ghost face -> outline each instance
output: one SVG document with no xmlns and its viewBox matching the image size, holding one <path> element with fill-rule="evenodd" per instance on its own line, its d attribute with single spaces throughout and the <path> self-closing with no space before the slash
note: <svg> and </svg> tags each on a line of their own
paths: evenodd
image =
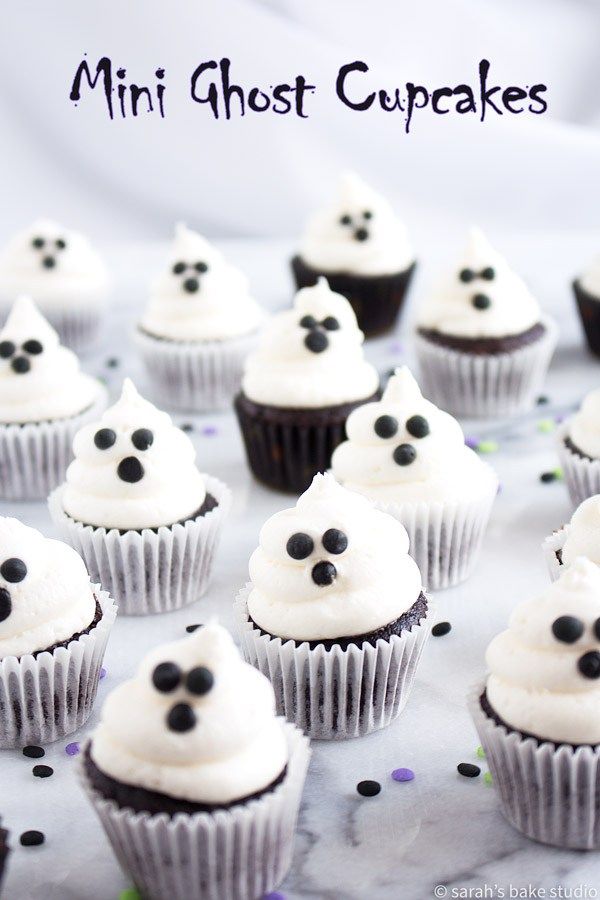
<svg viewBox="0 0 600 900">
<path fill-rule="evenodd" d="M 496 277 L 496 271 L 494 267 L 490 265 L 486 265 L 479 269 L 470 268 L 466 267 L 459 270 L 457 277 L 460 286 L 465 300 L 476 310 L 483 312 L 491 308 L 493 301 L 490 295 L 490 288 Z"/>
<path fill-rule="evenodd" d="M 19 343 L 4 337 L 0 342 L 0 364 L 4 366 L 9 366 L 13 373 L 17 375 L 24 375 L 30 372 L 35 361 L 40 358 L 44 351 L 44 347 L 41 341 L 36 338 L 29 338 Z"/>
<path fill-rule="evenodd" d="M 208 262 L 204 259 L 189 259 L 187 260 L 179 259 L 172 264 L 171 271 L 171 286 L 174 291 L 190 295 L 197 294 L 201 289 L 204 275 L 208 272 L 210 267 Z"/>
<path fill-rule="evenodd" d="M 25 275 L 39 274 L 49 280 L 64 274 L 73 274 L 80 271 L 81 267 L 89 262 L 90 250 L 87 240 L 81 235 L 70 231 L 55 223 L 48 221 L 38 221 L 26 232 L 17 236 L 10 245 L 10 259 L 11 267 Z"/>
<path fill-rule="evenodd" d="M 600 649 L 584 649 L 591 643 L 596 644 L 600 643 L 600 617 L 592 622 L 587 622 L 577 616 L 569 615 L 561 615 L 554 620 L 551 625 L 552 638 L 560 644 L 572 646 L 574 650 L 579 644 L 583 652 L 578 657 L 576 661 L 577 671 L 582 678 L 593 680 L 600 678 Z"/>
<path fill-rule="evenodd" d="M 21 585 L 26 579 L 28 572 L 28 567 L 26 562 L 19 556 L 11 556 L 3 559 L 0 565 L 0 622 L 4 622 L 10 617 L 13 612 L 13 606 L 15 590 L 15 585 Z"/>
</svg>

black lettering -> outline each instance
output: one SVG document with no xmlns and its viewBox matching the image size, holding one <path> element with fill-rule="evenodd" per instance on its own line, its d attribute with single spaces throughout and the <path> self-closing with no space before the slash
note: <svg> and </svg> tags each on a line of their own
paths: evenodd
<svg viewBox="0 0 600 900">
<path fill-rule="evenodd" d="M 480 121 L 483 122 L 485 118 L 486 109 L 488 105 L 492 107 L 497 114 L 502 115 L 502 110 L 493 103 L 491 96 L 501 90 L 500 87 L 487 88 L 487 78 L 490 68 L 490 64 L 488 60 L 482 59 L 479 65 L 481 108 Z"/>
<path fill-rule="evenodd" d="M 395 89 L 393 102 L 385 90 L 379 90 L 379 100 L 381 107 L 384 111 L 393 111 L 397 109 L 404 112 L 404 108 L 400 100 L 400 93 L 399 89 Z"/>
<path fill-rule="evenodd" d="M 439 88 L 433 91 L 431 99 L 433 111 L 438 114 L 447 114 L 450 110 L 447 108 L 442 110 L 439 106 L 439 103 L 442 97 L 451 97 L 453 93 L 450 88 Z"/>
<path fill-rule="evenodd" d="M 529 97 L 526 91 L 516 86 L 509 86 L 502 92 L 502 101 L 506 109 L 513 114 L 519 114 L 524 111 L 524 107 L 514 108 L 512 104 Z"/>
<path fill-rule="evenodd" d="M 411 82 L 407 82 L 407 114 L 405 130 L 409 134 L 411 120 L 415 109 L 424 108 L 429 103 L 429 95 L 427 91 L 423 86 L 417 85 Z M 419 96 L 423 97 L 423 102 L 420 104 L 416 102 Z"/>
<path fill-rule="evenodd" d="M 464 95 L 465 96 L 456 103 L 456 111 L 460 114 L 464 114 L 470 112 L 476 112 L 476 105 L 474 96 L 471 86 L 464 84 L 460 84 L 453 89 L 453 95 L 456 96 Z"/>
<path fill-rule="evenodd" d="M 225 57 L 221 59 L 220 66 L 224 102 L 226 118 L 231 119 L 231 108 L 230 103 L 232 95 L 236 95 L 240 102 L 240 113 L 242 117 L 245 115 L 245 105 L 243 89 L 239 85 L 230 83 L 229 76 L 231 61 Z"/>
<path fill-rule="evenodd" d="M 153 110 L 152 100 L 150 90 L 146 87 L 140 87 L 132 83 L 130 86 L 131 98 L 131 103 L 132 113 L 135 118 L 138 114 L 138 106 L 139 100 L 142 95 L 146 96 L 147 100 L 147 112 L 152 112 Z"/>
<path fill-rule="evenodd" d="M 192 74 L 190 86 L 192 99 L 196 102 L 201 103 L 209 103 L 216 120 L 219 116 L 218 105 L 218 92 L 215 83 L 211 82 L 209 87 L 207 97 L 201 97 L 197 95 L 197 84 L 198 80 L 203 73 L 208 70 L 217 68 L 217 63 L 213 60 L 209 60 L 199 65 Z"/>
<path fill-rule="evenodd" d="M 289 84 L 278 84 L 273 91 L 273 103 L 272 108 L 273 112 L 280 114 L 284 114 L 289 113 L 292 107 L 291 100 L 284 95 L 293 90 Z M 283 105 L 278 109 L 278 103 Z"/>
<path fill-rule="evenodd" d="M 256 88 L 252 88 L 248 97 L 248 105 L 251 110 L 259 112 L 268 110 L 270 106 L 270 98 L 263 92 Z M 264 104 L 261 106 L 258 102 L 259 97 L 264 98 Z"/>
<path fill-rule="evenodd" d="M 338 97 L 344 104 L 352 109 L 359 111 L 364 111 L 370 108 L 375 99 L 375 92 L 371 93 L 362 101 L 355 102 L 349 99 L 345 92 L 345 80 L 350 73 L 357 71 L 365 73 L 369 71 L 368 67 L 364 62 L 357 61 L 342 66 L 339 70 L 336 82 L 336 93 Z"/>
<path fill-rule="evenodd" d="M 532 104 L 529 105 L 529 111 L 535 114 L 542 114 L 547 110 L 548 106 L 546 100 L 539 96 L 541 93 L 545 93 L 547 90 L 547 86 L 543 84 L 538 84 L 531 87 L 529 93 L 529 98 L 538 104 L 539 108 L 534 108 Z"/>
<path fill-rule="evenodd" d="M 102 75 L 104 92 L 109 113 L 110 118 L 113 119 L 112 94 L 112 68 L 110 59 L 107 57 L 102 57 L 97 64 L 95 77 L 92 78 L 88 62 L 84 59 L 79 65 L 76 71 L 71 88 L 70 95 L 70 99 L 75 102 L 79 101 L 81 97 L 81 82 L 84 75 L 90 88 L 94 89 Z"/>
<path fill-rule="evenodd" d="M 304 76 L 296 76 L 296 101 L 295 106 L 297 115 L 302 118 L 308 118 L 308 114 L 303 112 L 304 95 L 308 92 L 313 93 L 317 87 L 314 85 L 307 84 Z"/>
</svg>

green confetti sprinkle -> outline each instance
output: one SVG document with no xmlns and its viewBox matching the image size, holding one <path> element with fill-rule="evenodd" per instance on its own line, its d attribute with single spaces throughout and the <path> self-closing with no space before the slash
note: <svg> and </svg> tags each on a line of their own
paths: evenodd
<svg viewBox="0 0 600 900">
<path fill-rule="evenodd" d="M 492 775 L 489 771 L 484 773 L 483 778 L 483 782 L 487 785 L 491 785 L 493 780 Z"/>
<path fill-rule="evenodd" d="M 542 433 L 549 433 L 555 430 L 555 424 L 554 420 L 550 419 L 539 420 L 537 427 L 538 431 Z"/>
<path fill-rule="evenodd" d="M 481 441 L 477 446 L 477 451 L 482 454 L 488 454 L 493 453 L 497 451 L 499 446 L 497 442 L 492 440 L 487 440 L 485 441 Z"/>
<path fill-rule="evenodd" d="M 485 758 L 485 752 L 482 746 L 481 745 L 477 747 L 476 752 L 477 757 L 481 759 Z"/>
<path fill-rule="evenodd" d="M 560 467 L 553 470 L 553 474 L 554 474 L 556 479 L 558 480 L 562 480 L 564 476 L 563 475 L 563 471 Z"/>
<path fill-rule="evenodd" d="M 136 888 L 132 887 L 124 890 L 119 894 L 119 900 L 142 900 L 141 895 Z"/>
</svg>

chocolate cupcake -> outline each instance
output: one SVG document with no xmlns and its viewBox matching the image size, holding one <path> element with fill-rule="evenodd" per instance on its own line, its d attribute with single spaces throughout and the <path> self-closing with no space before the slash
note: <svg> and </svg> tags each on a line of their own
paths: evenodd
<svg viewBox="0 0 600 900">
<path fill-rule="evenodd" d="M 285 491 L 300 493 L 308 487 L 316 473 L 329 468 L 332 452 L 343 439 L 346 418 L 354 408 L 378 395 L 379 377 L 374 367 L 365 360 L 362 346 L 363 337 L 348 301 L 330 290 L 324 278 L 315 287 L 302 289 L 295 297 L 293 308 L 275 315 L 264 333 L 259 348 L 247 358 L 241 393 L 236 397 L 235 405 L 250 468 L 257 479 L 269 486 Z"/>
<path fill-rule="evenodd" d="M 408 536 L 403 526 L 395 519 L 375 509 L 368 500 L 341 487 L 330 474 L 319 474 L 294 507 L 273 515 L 261 529 L 259 543 L 249 563 L 251 581 L 238 595 L 235 605 L 244 657 L 272 680 L 278 710 L 315 739 L 342 739 L 363 735 L 386 726 L 398 716 L 407 702 L 421 653 L 430 630 L 431 611 L 416 564 L 408 554 Z"/>
<path fill-rule="evenodd" d="M 0 255 L 0 312 L 7 313 L 12 303 L 22 294 L 30 295 L 59 335 L 62 343 L 79 351 L 96 339 L 106 308 L 109 280 L 104 264 L 86 237 L 55 222 L 39 219 L 26 230 L 15 235 Z"/>
<path fill-rule="evenodd" d="M 273 692 L 266 678 L 242 661 L 227 631 L 212 622 L 185 639 L 156 648 L 145 657 L 134 677 L 118 686 L 109 696 L 103 708 L 101 722 L 84 751 L 81 775 L 84 786 L 117 856 L 143 896 L 157 900 L 199 900 L 208 896 L 252 900 L 276 888 L 290 866 L 295 827 L 309 755 L 308 742 L 299 730 L 275 717 Z"/>
<path fill-rule="evenodd" d="M 188 436 L 173 424 L 169 416 L 142 398 L 127 378 L 120 398 L 97 422 L 87 425 L 77 433 L 74 442 L 75 459 L 68 469 L 65 483 L 52 494 L 49 501 L 51 515 L 69 543 L 81 554 L 93 578 L 98 580 L 117 598 L 122 614 L 142 614 L 171 611 L 193 602 L 205 591 L 211 572 L 223 522 L 229 506 L 230 490 L 217 479 L 200 473 L 195 463 L 195 450 Z"/>
<path fill-rule="evenodd" d="M 149 304 L 136 330 L 135 337 L 154 397 L 164 405 L 180 409 L 199 410 L 215 409 L 229 405 L 240 387 L 244 360 L 256 343 L 266 315 L 249 294 L 247 279 L 201 236 L 180 223 L 177 228 L 168 266 L 153 286 Z"/>
<path fill-rule="evenodd" d="M 596 389 L 585 396 L 579 410 L 563 424 L 557 432 L 557 447 L 566 485 L 573 504 L 578 505 L 586 498 L 600 493 L 600 389 Z"/>
<path fill-rule="evenodd" d="M 543 384 L 557 338 L 557 327 L 550 318 L 542 314 L 538 304 L 523 281 L 509 267 L 503 257 L 494 250 L 478 229 L 472 229 L 468 246 L 457 268 L 426 301 L 419 313 L 416 346 L 425 391 L 435 403 L 457 415 L 483 417 L 513 415 L 531 408 Z"/>
<path fill-rule="evenodd" d="M 583 275 L 573 281 L 573 288 L 577 306 L 589 349 L 597 356 L 600 356 L 600 258 Z"/>
<path fill-rule="evenodd" d="M 78 359 L 72 351 L 60 345 L 58 336 L 28 297 L 21 297 L 15 303 L 6 322 L 0 332 L 0 498 L 7 500 L 46 499 L 49 493 L 64 477 L 67 466 L 72 458 L 72 439 L 78 429 L 101 413 L 107 402 L 107 392 L 99 381 L 81 372 Z"/>
<path fill-rule="evenodd" d="M 340 445 L 333 454 L 332 469 L 335 476 L 345 486 L 366 496 L 381 509 L 398 519 L 407 530 L 410 540 L 410 552 L 416 561 L 427 589 L 435 590 L 459 584 L 469 576 L 478 556 L 492 506 L 498 490 L 498 479 L 494 471 L 466 446 L 461 428 L 457 421 L 425 399 L 408 368 L 402 366 L 390 379 L 380 402 L 365 404 L 350 415 L 347 422 L 348 440 Z"/>
<path fill-rule="evenodd" d="M 8 839 L 9 833 L 6 829 L 1 827 L 1 818 L 0 820 L 0 891 L 2 888 L 2 883 L 4 878 L 7 861 L 10 852 L 10 848 L 8 844 Z"/>
<path fill-rule="evenodd" d="M 99 585 L 93 585 L 82 561 L 72 548 L 61 542 L 44 538 L 39 532 L 11 518 L 0 518 L 0 715 L 0 747 L 8 748 L 57 740 L 79 728 L 88 718 L 96 695 L 99 673 L 109 633 L 116 616 L 116 604 Z"/>
<path fill-rule="evenodd" d="M 478 685 L 470 697 L 469 704 L 486 756 L 504 815 L 515 828 L 532 839 L 563 848 L 600 850 L 600 669 L 600 568 L 585 558 L 577 558 L 542 595 L 517 607 L 511 615 L 508 629 L 496 637 L 487 649 L 486 658 L 490 673 L 485 685 Z"/>
<path fill-rule="evenodd" d="M 352 173 L 347 173 L 342 177 L 336 201 L 313 216 L 308 223 L 299 254 L 292 259 L 292 268 L 297 287 L 301 288 L 315 285 L 321 275 L 326 277 L 332 290 L 345 296 L 351 303 L 360 327 L 368 337 L 392 330 L 396 322 L 415 268 L 414 258 L 405 227 L 396 216 L 389 202 Z"/>
<path fill-rule="evenodd" d="M 560 575 L 564 567 L 571 565 L 578 557 L 584 557 L 600 566 L 600 495 L 595 495 L 584 500 L 575 511 L 569 523 L 547 537 L 543 543 L 543 549 L 549 569 L 552 580 L 556 580 Z"/>
</svg>

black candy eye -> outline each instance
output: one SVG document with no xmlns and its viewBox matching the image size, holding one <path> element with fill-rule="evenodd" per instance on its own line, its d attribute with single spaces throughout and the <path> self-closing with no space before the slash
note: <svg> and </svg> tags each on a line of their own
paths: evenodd
<svg viewBox="0 0 600 900">
<path fill-rule="evenodd" d="M 141 451 L 145 451 L 153 444 L 154 436 L 152 431 L 146 428 L 139 428 L 134 431 L 131 437 L 132 442 L 135 448 Z"/>
<path fill-rule="evenodd" d="M 120 479 L 128 483 L 138 483 L 144 476 L 144 468 L 140 461 L 135 457 L 130 456 L 122 459 L 117 468 L 117 474 Z"/>
<path fill-rule="evenodd" d="M 198 261 L 194 266 L 195 270 L 200 273 L 204 273 L 208 271 L 208 266 L 205 262 L 201 261 Z"/>
<path fill-rule="evenodd" d="M 375 433 L 381 438 L 389 438 L 395 436 L 398 430 L 398 422 L 395 417 L 388 415 L 382 415 L 375 420 L 374 427 Z"/>
<path fill-rule="evenodd" d="M 328 553 L 335 554 L 341 554 L 347 549 L 348 543 L 347 535 L 339 529 L 331 528 L 326 531 L 322 537 L 322 542 L 323 546 Z"/>
<path fill-rule="evenodd" d="M 45 242 L 43 238 L 38 236 L 39 237 L 34 237 L 31 242 L 33 247 L 37 249 L 40 249 L 44 246 Z"/>
<path fill-rule="evenodd" d="M 18 583 L 24 580 L 27 574 L 27 567 L 24 561 L 19 558 L 9 558 L 0 565 L 0 574 L 4 580 L 10 583 Z"/>
<path fill-rule="evenodd" d="M 183 287 L 186 292 L 190 293 L 194 293 L 198 291 L 199 287 L 199 283 L 197 278 L 187 278 L 183 283 Z"/>
<path fill-rule="evenodd" d="M 340 217 L 339 221 L 341 225 L 347 226 L 351 224 L 352 220 L 350 215 L 346 214 Z"/>
<path fill-rule="evenodd" d="M 40 355 L 43 351 L 43 346 L 39 340 L 33 339 L 29 339 L 23 343 L 22 348 L 24 351 L 32 355 Z"/>
<path fill-rule="evenodd" d="M 337 318 L 331 316 L 327 316 L 321 323 L 322 327 L 329 331 L 335 331 L 340 329 L 340 324 Z"/>
<path fill-rule="evenodd" d="M 288 540 L 286 546 L 286 550 L 289 556 L 294 559 L 299 560 L 307 558 L 314 551 L 314 543 L 312 538 L 307 533 L 294 533 Z"/>
<path fill-rule="evenodd" d="M 20 374 L 25 374 L 30 371 L 31 365 L 30 361 L 26 357 L 22 356 L 18 356 L 13 358 L 11 362 L 11 366 L 15 373 Z"/>
<path fill-rule="evenodd" d="M 373 213 L 369 210 L 367 210 L 363 212 L 363 218 L 367 220 L 369 220 L 373 217 Z"/>
<path fill-rule="evenodd" d="M 419 439 L 426 437 L 430 432 L 430 428 L 428 422 L 425 417 L 419 415 L 415 415 L 406 420 L 406 428 L 409 433 L 412 436 Z"/>
<path fill-rule="evenodd" d="M 170 730 L 182 733 L 190 730 L 194 728 L 196 724 L 196 716 L 193 709 L 187 703 L 179 703 L 172 707 L 167 716 L 167 725 Z"/>
<path fill-rule="evenodd" d="M 0 588 L 0 622 L 8 618 L 11 613 L 12 609 L 12 603 L 11 599 L 10 594 L 5 588 Z"/>
<path fill-rule="evenodd" d="M 172 274 L 178 275 L 182 274 L 186 269 L 186 265 L 183 261 L 178 261 L 173 265 L 172 270 Z"/>
<path fill-rule="evenodd" d="M 169 693 L 173 691 L 180 685 L 182 678 L 182 673 L 180 668 L 175 662 L 164 662 L 157 665 L 152 673 L 152 682 L 155 688 L 162 693 Z"/>
<path fill-rule="evenodd" d="M 459 278 L 461 282 L 465 283 L 469 283 L 473 281 L 475 277 L 475 273 L 472 269 L 465 268 L 459 272 Z"/>
<path fill-rule="evenodd" d="M 116 432 L 109 428 L 102 428 L 95 433 L 94 438 L 94 443 L 97 448 L 101 450 L 107 450 L 115 444 L 117 437 Z"/>
<path fill-rule="evenodd" d="M 66 245 L 66 241 L 62 238 L 58 238 L 55 242 L 55 247 L 56 245 L 57 249 L 62 250 L 66 249 L 67 243 Z"/>
<path fill-rule="evenodd" d="M 488 309 L 491 305 L 491 299 L 487 295 L 481 293 L 475 294 L 472 299 L 472 304 L 475 308 L 479 310 L 483 310 Z"/>
<path fill-rule="evenodd" d="M 325 333 L 321 331 L 311 331 L 306 336 L 304 340 L 305 347 L 314 353 L 320 353 L 326 350 L 329 345 L 329 340 Z"/>
<path fill-rule="evenodd" d="M 584 624 L 582 620 L 576 617 L 568 615 L 564 615 L 557 618 L 552 624 L 552 632 L 555 638 L 560 641 L 566 643 L 574 643 L 584 634 Z"/>
<path fill-rule="evenodd" d="M 14 343 L 5 339 L 4 341 L 0 342 L 0 358 L 8 359 L 15 353 L 16 347 Z"/>
<path fill-rule="evenodd" d="M 416 449 L 410 444 L 404 443 L 395 448 L 393 455 L 393 458 L 396 463 L 401 466 L 405 466 L 413 463 L 416 458 Z"/>
<path fill-rule="evenodd" d="M 304 328 L 309 329 L 315 328 L 318 324 L 315 318 L 311 315 L 305 315 L 300 319 L 299 325 Z"/>
<path fill-rule="evenodd" d="M 211 671 L 205 667 L 201 666 L 193 669 L 187 674 L 185 685 L 187 690 L 192 694 L 200 696 L 204 695 L 210 691 L 214 684 L 214 677 Z"/>
<path fill-rule="evenodd" d="M 50 256 L 47 256 L 43 258 L 42 263 L 44 267 L 50 269 L 55 267 L 56 265 L 56 261 L 54 257 Z"/>
<path fill-rule="evenodd" d="M 311 574 L 312 580 L 319 586 L 327 586 L 333 583 L 337 575 L 337 571 L 334 565 L 328 561 L 319 561 L 313 568 Z"/>
<path fill-rule="evenodd" d="M 584 677 L 591 679 L 596 679 L 600 677 L 600 653 L 597 651 L 589 651 L 579 658 L 577 666 L 580 672 Z"/>
<path fill-rule="evenodd" d="M 495 270 L 491 267 L 485 267 L 480 273 L 480 277 L 485 280 L 490 281 L 495 278 Z"/>
<path fill-rule="evenodd" d="M 593 628 L 594 636 L 600 640 L 600 618 L 598 618 L 594 623 Z"/>
</svg>

